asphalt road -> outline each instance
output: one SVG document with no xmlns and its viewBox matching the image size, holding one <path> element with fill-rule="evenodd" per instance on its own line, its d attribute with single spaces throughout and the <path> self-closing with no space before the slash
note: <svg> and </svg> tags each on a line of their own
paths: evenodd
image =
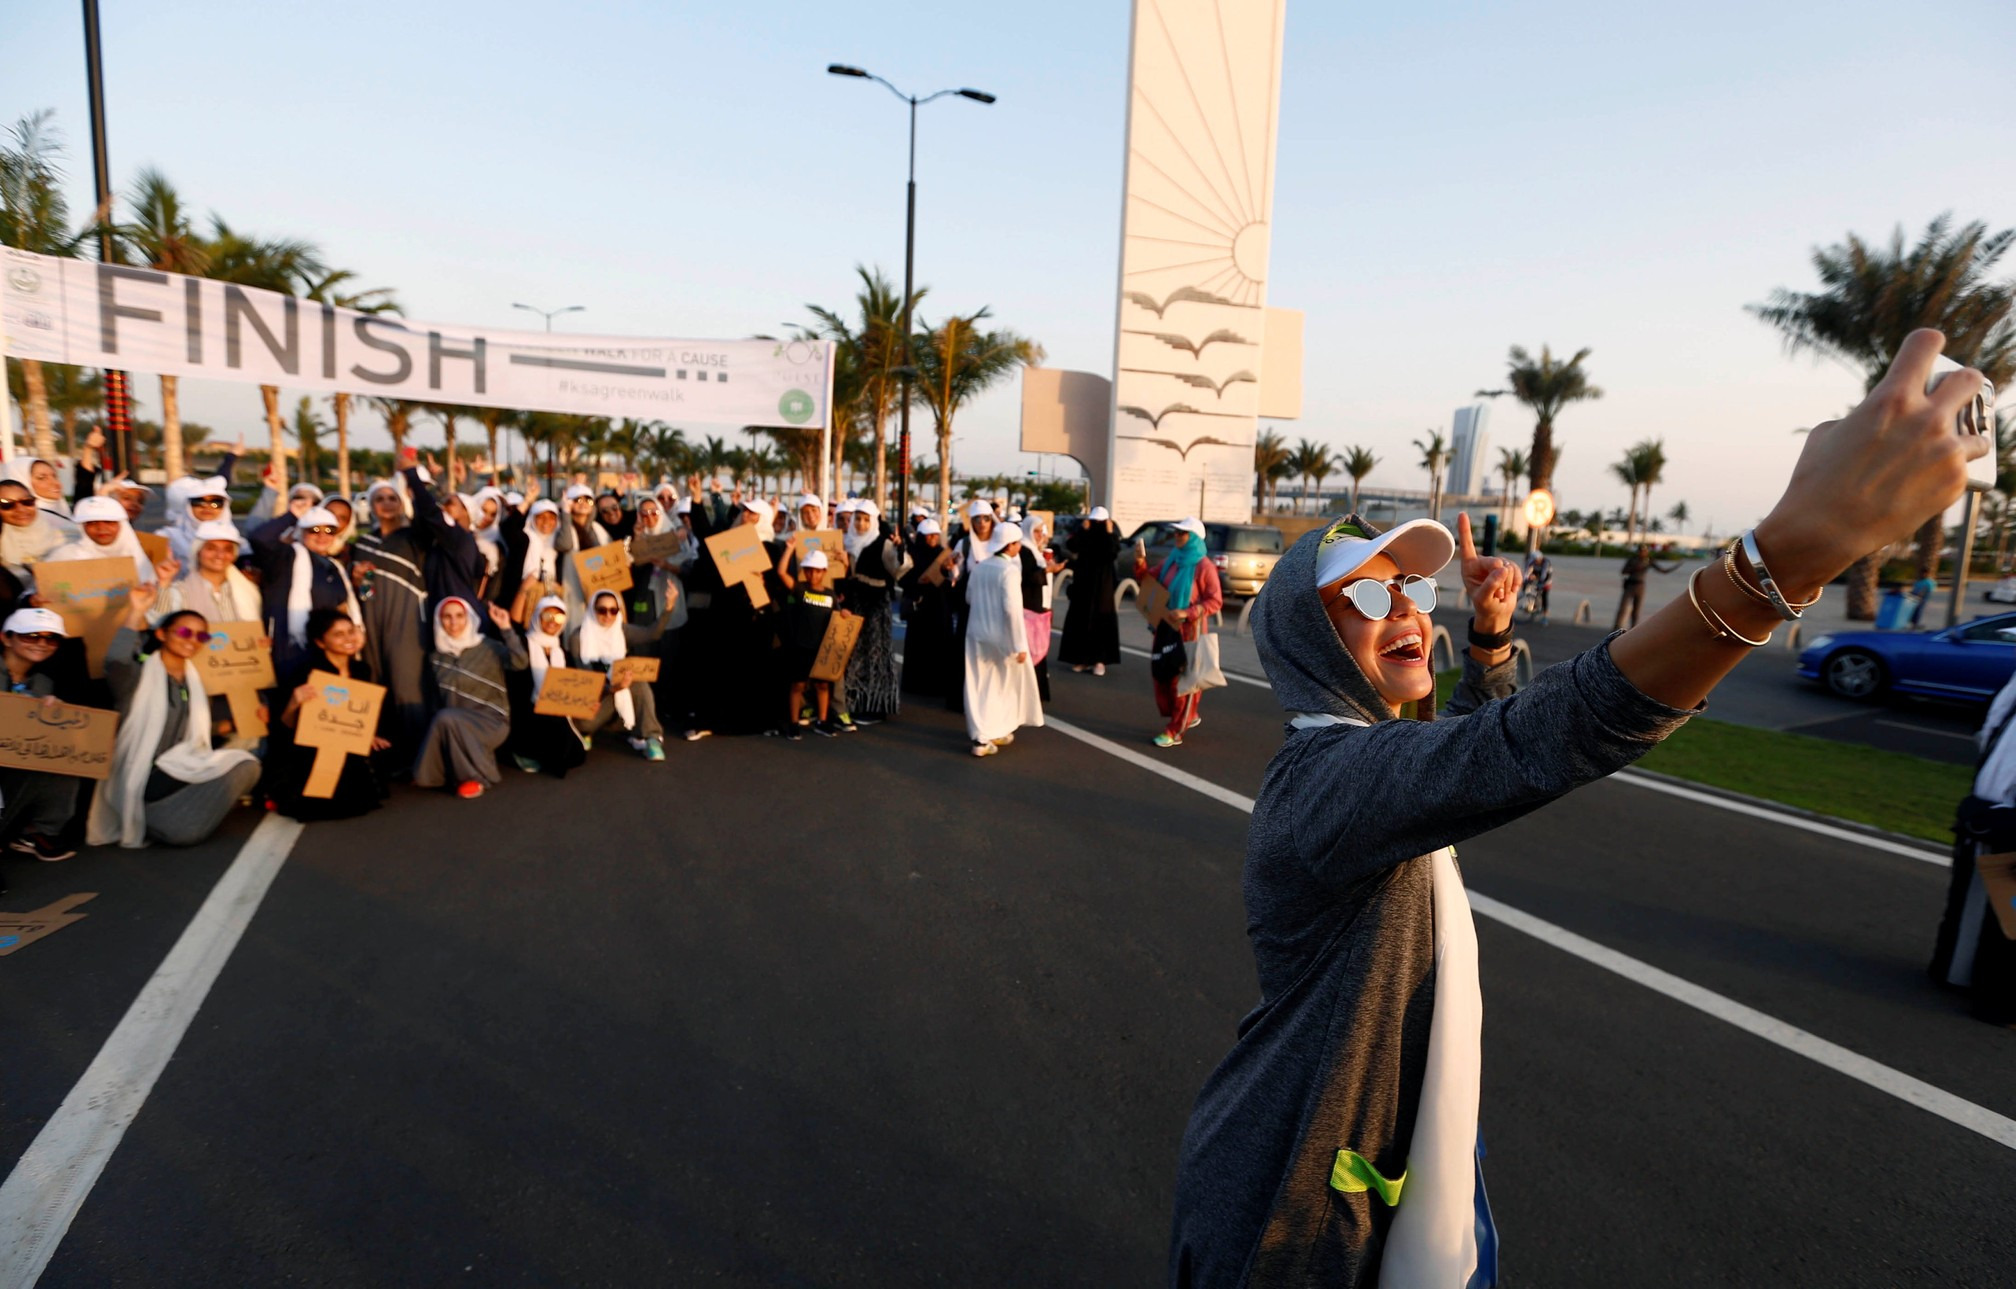
<svg viewBox="0 0 2016 1289">
<path fill-rule="evenodd" d="M 1027 732 L 999 758 L 971 759 L 955 717 L 913 708 L 899 722 L 840 740 L 679 742 L 660 767 L 602 748 L 566 783 L 517 777 L 477 804 L 406 790 L 375 817 L 307 829 L 42 1278 L 42 1285 L 1154 1285 L 1161 1278 L 1176 1147 L 1191 1100 L 1256 995 L 1238 888 L 1246 814 L 1055 730 Z M 2016 1151 L 1483 917 L 1487 1169 L 1510 1285 L 1999 1285 L 2016 1263 Z M 2016 1116 L 2016 1033 L 1971 1020 L 1921 972 L 1946 876 L 1942 868 L 1620 783 L 1601 784 L 1462 849 L 1472 888 L 2005 1116 Z M 88 853 L 63 865 L 10 866 L 9 910 L 96 890 L 87 919 L 0 960 L 8 1054 L 0 1074 L 0 1156 L 18 1158 L 77 1079 L 244 839 L 252 819 L 190 852 Z M 1145 668 L 1134 659 L 1105 678 L 1058 676 L 1056 716 L 1249 797 L 1280 734 L 1270 695 L 1246 684 L 1212 694 L 1187 745 L 1158 755 Z"/>
</svg>

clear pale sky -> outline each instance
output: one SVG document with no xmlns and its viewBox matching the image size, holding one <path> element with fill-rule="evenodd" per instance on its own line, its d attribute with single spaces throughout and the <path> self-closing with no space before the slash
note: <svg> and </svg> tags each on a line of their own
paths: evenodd
<svg viewBox="0 0 2016 1289">
<path fill-rule="evenodd" d="M 919 92 L 971 84 L 1000 96 L 992 108 L 949 98 L 920 112 L 918 280 L 931 288 L 924 315 L 982 306 L 1048 348 L 1050 366 L 1111 371 L 1129 5 L 1035 0 L 1020 5 L 573 3 L 348 0 L 342 7 L 103 0 L 110 153 L 120 189 L 144 163 L 163 168 L 191 203 L 256 234 L 306 236 L 424 320 L 538 324 L 510 303 L 587 306 L 573 325 L 604 334 L 736 338 L 802 319 L 804 302 L 847 303 L 857 262 L 901 273 L 905 109 L 877 85 L 825 76 L 828 61 L 857 63 Z M 1377 451 L 1376 483 L 1425 487 L 1411 441 L 1502 375 L 1508 345 L 1594 348 L 1588 367 L 1607 396 L 1561 418 L 1563 507 L 1622 506 L 1606 467 L 1638 438 L 1663 436 L 1670 462 L 1658 509 L 1682 499 L 1721 532 L 1767 509 L 1798 450 L 1794 429 L 1841 411 L 1861 390 L 1855 372 L 1784 356 L 1777 338 L 1741 310 L 1777 286 L 1809 287 L 1815 244 L 1921 228 L 1936 213 L 2016 224 L 2016 113 L 2008 108 L 2016 8 L 2006 3 L 1704 3 L 1650 7 L 1543 0 L 1524 6 L 1339 4 L 1289 0 L 1269 302 L 1307 311 L 1306 410 L 1283 433 Z M 78 5 L 71 0 L 12 0 L 0 116 L 54 107 L 67 141 L 74 210 L 89 210 L 89 135 Z M 973 406 L 960 423 L 954 463 L 964 471 L 1025 471 L 1012 386 Z M 262 439 L 253 388 L 185 381 L 185 416 Z M 1494 406 L 1492 448 L 1525 445 L 1531 420 L 1505 399 Z"/>
</svg>

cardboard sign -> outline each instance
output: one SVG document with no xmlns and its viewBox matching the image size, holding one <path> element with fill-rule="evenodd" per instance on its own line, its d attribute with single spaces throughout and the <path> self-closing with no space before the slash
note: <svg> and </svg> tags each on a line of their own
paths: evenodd
<svg viewBox="0 0 2016 1289">
<path fill-rule="evenodd" d="M 540 582 L 533 579 L 522 582 L 513 604 L 511 614 L 513 621 L 521 627 L 533 627 L 532 616 L 539 601 L 549 597 L 565 599 L 564 588 L 559 582 Z"/>
<path fill-rule="evenodd" d="M 761 609 L 771 603 L 763 583 L 764 574 L 772 567 L 770 557 L 753 524 L 738 524 L 705 539 L 705 544 L 713 556 L 724 586 L 744 585 L 754 608 Z"/>
<path fill-rule="evenodd" d="M 68 911 L 95 897 L 96 893 L 77 893 L 62 898 L 38 910 L 17 913 L 0 911 L 0 956 L 5 956 L 57 930 L 81 920 L 86 916 Z"/>
<path fill-rule="evenodd" d="M 135 535 L 150 563 L 158 566 L 170 560 L 172 556 L 172 548 L 167 538 L 158 534 L 142 533 L 136 531 Z"/>
<path fill-rule="evenodd" d="M 654 657 L 625 657 L 614 662 L 609 673 L 611 690 L 626 689 L 632 683 L 654 683 L 659 679 L 661 660 Z"/>
<path fill-rule="evenodd" d="M 2016 940 L 2016 854 L 1994 854 L 1977 856 L 1976 866 L 1990 905 L 2005 937 Z"/>
<path fill-rule="evenodd" d="M 333 796 L 347 755 L 370 756 L 386 691 L 384 687 L 318 670 L 310 673 L 305 683 L 317 688 L 318 694 L 303 705 L 298 713 L 295 734 L 297 744 L 318 749 L 303 791 L 303 796 L 326 799 Z"/>
<path fill-rule="evenodd" d="M 942 551 L 934 561 L 920 574 L 919 581 L 925 585 L 938 586 L 944 585 L 953 559 L 951 551 Z"/>
<path fill-rule="evenodd" d="M 113 636 L 123 623 L 128 609 L 128 595 L 136 580 L 134 561 L 124 556 L 115 558 L 38 563 L 33 568 L 38 593 L 49 607 L 63 617 L 67 634 L 84 639 L 90 676 L 102 678 L 104 659 Z"/>
<path fill-rule="evenodd" d="M 1172 626 L 1180 625 L 1178 620 L 1172 617 L 1168 608 L 1169 594 L 1167 587 L 1151 575 L 1139 584 L 1137 595 L 1137 609 L 1152 627 L 1165 622 Z"/>
<path fill-rule="evenodd" d="M 584 599 L 590 599 L 597 593 L 603 591 L 621 592 L 630 589 L 632 581 L 629 553 L 621 541 L 573 553 L 572 558 Z"/>
<path fill-rule="evenodd" d="M 619 492 L 621 488 L 621 480 L 617 473 L 606 471 L 600 471 L 597 477 L 596 490 L 598 494 L 614 492 Z"/>
<path fill-rule="evenodd" d="M 643 564 L 672 559 L 678 555 L 684 545 L 685 536 L 683 532 L 669 531 L 665 533 L 634 536 L 628 540 L 628 554 L 632 564 Z"/>
<path fill-rule="evenodd" d="M 847 664 L 856 645 L 865 619 L 851 613 L 835 612 L 829 619 L 827 628 L 809 674 L 809 678 L 816 681 L 837 682 L 843 680 Z"/>
<path fill-rule="evenodd" d="M 255 690 L 273 687 L 276 683 L 270 647 L 261 624 L 254 622 L 226 622 L 210 624 L 211 640 L 196 656 L 204 687 L 211 694 L 226 694 L 234 690 Z"/>
<path fill-rule="evenodd" d="M 104 780 L 110 775 L 119 715 L 112 711 L 59 704 L 52 707 L 39 697 L 0 693 L 0 766 Z"/>
<path fill-rule="evenodd" d="M 582 669 L 548 668 L 534 706 L 535 713 L 588 720 L 592 720 L 599 712 L 608 679 L 603 672 Z"/>
<path fill-rule="evenodd" d="M 843 574 L 848 565 L 842 533 L 837 529 L 808 530 L 800 529 L 791 534 L 790 545 L 793 562 L 801 562 L 806 554 L 814 550 L 824 551 L 829 563 L 829 579 L 836 579 Z"/>
</svg>

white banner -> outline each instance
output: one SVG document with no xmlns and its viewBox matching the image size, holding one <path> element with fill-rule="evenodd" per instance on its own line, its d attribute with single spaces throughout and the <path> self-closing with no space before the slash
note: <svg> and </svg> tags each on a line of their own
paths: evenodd
<svg viewBox="0 0 2016 1289">
<path fill-rule="evenodd" d="M 797 427 L 823 424 L 828 406 L 833 345 L 824 341 L 710 341 L 570 336 L 418 322 L 334 308 L 279 293 L 141 268 L 51 257 L 0 247 L 0 342 L 9 356 L 90 367 L 477 406 L 743 426 Z"/>
</svg>

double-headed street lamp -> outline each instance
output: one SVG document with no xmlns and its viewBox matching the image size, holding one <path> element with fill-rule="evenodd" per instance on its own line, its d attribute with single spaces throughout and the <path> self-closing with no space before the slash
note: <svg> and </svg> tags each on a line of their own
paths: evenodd
<svg viewBox="0 0 2016 1289">
<path fill-rule="evenodd" d="M 521 303 L 513 303 L 512 308 L 533 312 L 542 316 L 545 321 L 545 329 L 549 334 L 552 329 L 552 321 L 555 316 L 567 313 L 585 310 L 585 306 L 567 306 L 551 310 L 547 310 Z"/>
<path fill-rule="evenodd" d="M 833 75 L 874 80 L 909 105 L 909 175 L 907 188 L 905 270 L 902 302 L 901 333 L 905 348 L 903 365 L 897 369 L 903 380 L 903 395 L 899 415 L 899 450 L 900 462 L 897 531 L 908 521 L 908 503 L 911 461 L 910 405 L 912 381 L 916 372 L 910 361 L 911 329 L 911 308 L 914 275 L 916 116 L 918 106 L 946 96 L 959 96 L 985 105 L 997 101 L 994 95 L 971 88 L 945 89 L 923 97 L 906 94 L 883 78 L 856 67 L 831 63 L 827 70 Z"/>
</svg>

